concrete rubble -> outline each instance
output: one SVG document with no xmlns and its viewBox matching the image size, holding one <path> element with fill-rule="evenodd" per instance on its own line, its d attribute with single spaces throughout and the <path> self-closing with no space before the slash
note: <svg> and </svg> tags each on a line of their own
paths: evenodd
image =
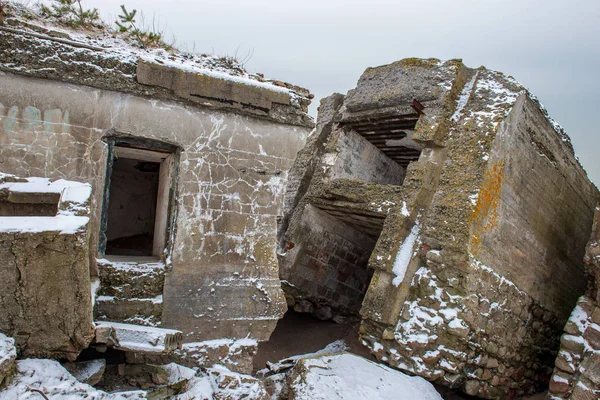
<svg viewBox="0 0 600 400">
<path fill-rule="evenodd" d="M 2 333 L 0 333 L 0 390 L 4 389 L 11 382 L 16 366 L 16 360 L 17 354 L 16 349 L 14 343 L 14 339 L 8 337 Z"/>
<path fill-rule="evenodd" d="M 159 353 L 167 353 L 177 349 L 181 348 L 183 340 L 182 332 L 175 330 L 141 326 L 111 322 L 96 322 L 95 331 L 95 344 L 105 344 L 109 347 L 124 351 Z"/>
</svg>

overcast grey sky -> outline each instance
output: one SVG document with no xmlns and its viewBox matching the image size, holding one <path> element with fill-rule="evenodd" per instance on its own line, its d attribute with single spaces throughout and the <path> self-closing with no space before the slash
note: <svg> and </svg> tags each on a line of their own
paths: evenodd
<svg viewBox="0 0 600 400">
<path fill-rule="evenodd" d="M 148 19 L 155 15 L 168 32 L 177 38 L 178 46 L 203 53 L 243 56 L 253 50 L 253 55 L 246 65 L 248 71 L 264 73 L 267 77 L 284 80 L 308 88 L 315 95 L 312 111 L 314 116 L 319 99 L 335 92 L 345 93 L 356 85 L 357 80 L 367 67 L 385 64 L 408 57 L 462 58 L 466 65 L 472 67 L 484 66 L 512 75 L 536 94 L 552 115 L 568 132 L 584 167 L 594 182 L 600 186 L 600 135 L 596 119 L 599 114 L 600 72 L 600 0 L 414 0 L 410 1 L 366 0 L 231 0 L 227 1 L 209 0 L 83 0 L 88 7 L 97 7 L 105 20 L 114 20 L 121 4 L 143 11 Z"/>
</svg>

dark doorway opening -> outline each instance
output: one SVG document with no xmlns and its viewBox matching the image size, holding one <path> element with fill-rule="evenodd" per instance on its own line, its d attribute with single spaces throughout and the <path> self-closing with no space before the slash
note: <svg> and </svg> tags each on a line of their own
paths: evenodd
<svg viewBox="0 0 600 400">
<path fill-rule="evenodd" d="M 106 140 L 109 147 L 98 250 L 100 257 L 107 255 L 134 257 L 163 257 L 168 250 L 169 234 L 175 213 L 175 204 L 174 200 L 179 149 L 172 145 L 147 139 L 108 137 Z"/>
<path fill-rule="evenodd" d="M 152 255 L 159 177 L 160 163 L 126 158 L 118 158 L 113 161 L 113 165 L 110 183 L 110 198 L 108 210 L 106 254 L 113 255 L 148 256 Z"/>
</svg>

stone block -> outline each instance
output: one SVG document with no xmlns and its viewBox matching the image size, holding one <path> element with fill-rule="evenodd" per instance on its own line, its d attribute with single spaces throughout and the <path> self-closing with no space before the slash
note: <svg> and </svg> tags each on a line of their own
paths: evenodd
<svg viewBox="0 0 600 400">
<path fill-rule="evenodd" d="M 583 376 L 584 376 L 595 384 L 600 386 L 600 353 L 592 353 L 586 357 L 581 364 L 580 368 L 582 372 Z"/>
<path fill-rule="evenodd" d="M 598 400 L 599 396 L 598 392 L 586 386 L 580 382 L 576 384 L 570 397 L 570 400 Z"/>
<path fill-rule="evenodd" d="M 555 370 L 555 371 L 550 381 L 549 386 L 549 390 L 551 393 L 558 394 L 564 393 L 568 391 L 570 387 L 569 383 L 573 375 L 561 371 Z"/>
<path fill-rule="evenodd" d="M 558 353 L 558 355 L 555 362 L 555 366 L 561 370 L 571 374 L 575 372 L 575 366 L 573 363 L 573 358 L 569 353 L 562 351 Z"/>
<path fill-rule="evenodd" d="M 241 109 L 256 114 L 268 114 L 274 102 L 286 105 L 290 104 L 289 91 L 275 87 L 269 88 L 268 85 L 257 82 L 251 82 L 233 77 L 218 76 L 211 74 L 184 70 L 174 67 L 140 59 L 137 65 L 137 80 L 140 84 L 162 87 L 173 91 L 180 97 L 199 103 L 211 103 L 216 106 Z"/>
<path fill-rule="evenodd" d="M 96 334 L 96 341 L 106 339 L 107 328 L 110 328 L 107 341 L 99 343 L 105 343 L 109 346 L 119 350 L 126 351 L 157 353 L 163 353 L 172 351 L 181 348 L 183 340 L 183 336 L 182 332 L 175 330 L 140 326 L 113 322 L 103 322 L 96 322 L 96 331 L 100 330 L 100 334 Z"/>
<path fill-rule="evenodd" d="M 561 349 L 569 351 L 575 354 L 582 354 L 584 349 L 584 343 L 582 338 L 578 336 L 570 335 L 563 335 L 561 338 Z"/>
<path fill-rule="evenodd" d="M 471 396 L 475 396 L 478 394 L 481 384 L 481 382 L 477 380 L 467 380 L 464 385 L 464 392 Z"/>
<path fill-rule="evenodd" d="M 600 350 L 600 326 L 597 324 L 591 324 L 586 330 L 583 335 L 583 338 L 589 343 L 592 348 L 596 350 Z"/>
<path fill-rule="evenodd" d="M 64 367 L 80 382 L 93 386 L 101 380 L 105 370 L 106 364 L 106 359 L 97 359 L 95 360 L 85 361 L 73 363 L 66 363 L 62 365 Z"/>
<path fill-rule="evenodd" d="M 75 359 L 81 350 L 87 348 L 93 337 L 92 311 L 87 224 L 76 232 L 60 231 L 60 222 L 56 220 L 58 231 L 48 231 L 21 233 L 0 232 L 0 330 L 14 337 L 23 357 Z M 41 228 L 44 218 L 54 221 L 57 217 L 29 217 L 38 220 Z"/>
</svg>

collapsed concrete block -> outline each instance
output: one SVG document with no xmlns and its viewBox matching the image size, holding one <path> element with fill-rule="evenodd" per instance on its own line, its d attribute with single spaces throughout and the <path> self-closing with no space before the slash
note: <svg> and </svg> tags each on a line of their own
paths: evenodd
<svg viewBox="0 0 600 400">
<path fill-rule="evenodd" d="M 533 94 L 510 76 L 483 68 L 467 68 L 461 60 L 407 59 L 365 71 L 355 88 L 345 96 L 335 95 L 322 101 L 316 129 L 289 174 L 289 183 L 279 238 L 278 258 L 287 296 L 292 296 L 295 309 L 308 300 L 316 310 L 327 305 L 334 314 L 361 316 L 360 337 L 380 361 L 445 385 L 461 388 L 471 394 L 490 398 L 541 391 L 550 377 L 563 326 L 587 283 L 581 265 L 596 205 L 600 195 L 577 160 L 567 134 L 549 115 Z M 582 339 L 565 338 L 573 352 L 584 351 Z M 498 362 L 494 367 L 482 368 L 490 357 Z M 593 330 L 586 335 L 594 342 Z"/>
<path fill-rule="evenodd" d="M 162 364 L 175 363 L 192 368 L 207 368 L 215 364 L 220 364 L 235 372 L 245 374 L 251 374 L 253 369 L 253 358 L 256 354 L 258 349 L 258 344 L 256 340 L 248 339 L 218 339 L 203 342 L 185 343 L 182 347 L 167 354 L 163 354 L 128 351 L 126 354 L 126 359 L 128 363 Z"/>
<path fill-rule="evenodd" d="M 62 180 L 52 181 L 44 178 L 32 178 L 22 179 L 3 174 L 0 178 L 0 191 L 9 195 L 0 200 L 0 208 L 12 210 L 17 215 L 0 217 L 0 330 L 14 337 L 20 354 L 25 357 L 39 357 L 75 359 L 81 350 L 87 347 L 93 336 L 91 297 L 91 286 L 89 274 L 90 257 L 88 243 L 91 188 L 89 184 Z M 54 202 L 55 215 L 48 215 L 47 201 L 51 197 Z M 27 204 L 26 208 L 9 207 L 15 205 Z"/>
<path fill-rule="evenodd" d="M 175 330 L 149 327 L 105 321 L 96 322 L 96 342 L 107 345 L 116 349 L 126 351 L 160 353 L 169 352 L 181 348 L 183 341 L 183 336 L 182 332 Z"/>
</svg>

